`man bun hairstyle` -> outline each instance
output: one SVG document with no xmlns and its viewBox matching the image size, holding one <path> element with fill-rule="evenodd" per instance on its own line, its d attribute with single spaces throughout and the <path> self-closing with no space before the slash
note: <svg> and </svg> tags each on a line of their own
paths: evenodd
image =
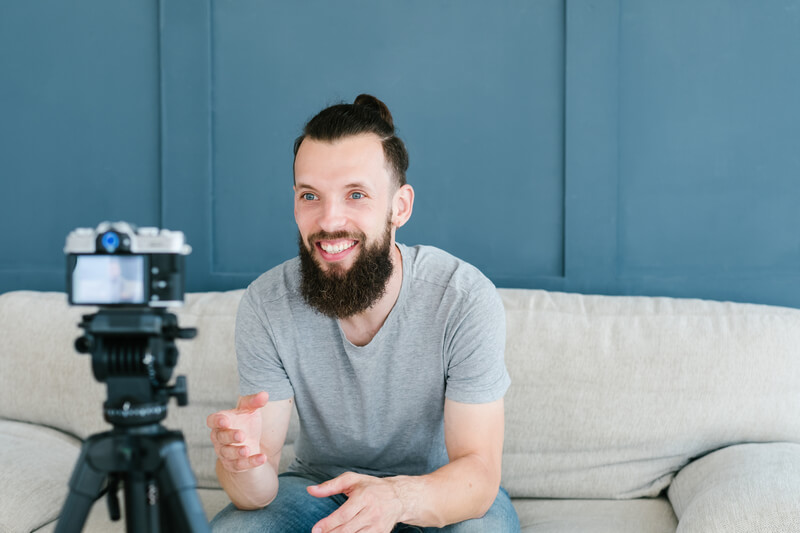
<svg viewBox="0 0 800 533">
<path fill-rule="evenodd" d="M 381 140 L 385 159 L 398 188 L 406 184 L 406 173 L 409 163 L 408 153 L 402 140 L 396 136 L 392 115 L 387 106 L 380 100 L 372 95 L 359 94 L 352 104 L 339 104 L 323 109 L 306 124 L 301 135 L 294 141 L 294 154 L 295 158 L 304 139 L 309 138 L 315 140 L 332 142 L 346 137 L 369 133 L 377 135 Z"/>
<path fill-rule="evenodd" d="M 393 118 L 387 106 L 382 101 L 371 95 L 365 94 L 361 94 L 357 96 L 352 105 L 357 106 L 363 106 L 379 114 L 381 119 L 386 123 L 392 134 L 394 133 L 394 129 Z"/>
</svg>

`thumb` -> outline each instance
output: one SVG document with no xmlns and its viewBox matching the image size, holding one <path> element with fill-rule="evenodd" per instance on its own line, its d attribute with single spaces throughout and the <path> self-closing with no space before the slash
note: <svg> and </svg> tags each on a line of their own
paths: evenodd
<svg viewBox="0 0 800 533">
<path fill-rule="evenodd" d="M 349 488 L 357 482 L 356 474 L 350 473 L 346 473 L 320 484 L 307 487 L 307 490 L 309 494 L 315 497 L 321 498 L 344 493 L 349 490 Z"/>
<path fill-rule="evenodd" d="M 251 413 L 265 406 L 268 402 L 269 397 L 267 392 L 263 391 L 258 393 L 246 396 L 240 397 L 239 401 L 238 401 L 236 410 L 240 413 Z"/>
</svg>

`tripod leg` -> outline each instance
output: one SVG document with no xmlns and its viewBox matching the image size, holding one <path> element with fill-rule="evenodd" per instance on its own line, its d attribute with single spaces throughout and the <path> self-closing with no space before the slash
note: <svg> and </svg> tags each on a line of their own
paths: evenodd
<svg viewBox="0 0 800 533">
<path fill-rule="evenodd" d="M 131 533 L 136 532 L 142 532 L 159 533 L 158 511 L 159 507 L 156 498 L 150 496 L 151 486 L 152 481 L 148 480 L 146 472 L 134 471 L 124 476 L 126 524 L 126 531 Z"/>
<path fill-rule="evenodd" d="M 162 445 L 161 450 L 162 464 L 156 475 L 163 499 L 162 509 L 171 513 L 171 529 L 163 528 L 167 531 L 189 531 L 193 533 L 200 533 L 211 532 L 203 508 L 196 490 L 196 481 L 186 454 L 186 448 L 182 436 L 179 434 Z"/>
<path fill-rule="evenodd" d="M 93 449 L 97 441 L 90 439 L 83 444 L 79 458 L 69 482 L 69 491 L 56 526 L 56 533 L 78 533 L 82 530 L 91 507 L 100 494 L 103 484 L 107 477 L 107 473 L 96 468 L 90 461 Z"/>
</svg>

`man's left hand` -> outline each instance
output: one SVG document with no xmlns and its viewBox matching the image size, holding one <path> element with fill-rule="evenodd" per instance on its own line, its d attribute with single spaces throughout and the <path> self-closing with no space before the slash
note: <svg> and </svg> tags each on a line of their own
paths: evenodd
<svg viewBox="0 0 800 533">
<path fill-rule="evenodd" d="M 323 533 L 334 532 L 338 533 L 365 532 L 386 533 L 391 532 L 395 524 L 400 521 L 405 507 L 399 495 L 395 481 L 391 478 L 380 478 L 348 472 L 319 485 L 307 487 L 310 495 L 321 498 L 343 493 L 348 497 L 347 501 L 336 511 L 316 524 L 311 533 Z"/>
</svg>

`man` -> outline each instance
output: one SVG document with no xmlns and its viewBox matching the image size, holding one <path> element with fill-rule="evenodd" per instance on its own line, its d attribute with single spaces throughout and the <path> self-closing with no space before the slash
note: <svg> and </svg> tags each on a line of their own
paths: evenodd
<svg viewBox="0 0 800 533">
<path fill-rule="evenodd" d="M 328 107 L 311 120 L 295 143 L 294 181 L 295 217 L 299 230 L 299 256 L 269 271 L 252 283 L 243 297 L 237 317 L 236 346 L 242 395 L 235 409 L 209 415 L 208 422 L 217 455 L 217 477 L 233 502 L 212 521 L 213 529 L 226 531 L 343 532 L 438 531 L 517 531 L 520 525 L 507 494 L 499 487 L 504 425 L 503 396 L 510 383 L 503 361 L 505 327 L 503 306 L 493 285 L 473 267 L 433 247 L 407 247 L 395 242 L 395 231 L 410 219 L 415 192 L 405 179 L 409 159 L 402 141 L 395 135 L 391 113 L 379 99 L 362 94 L 352 103 Z M 295 446 L 296 458 L 285 475 L 276 473 L 294 402 L 301 426 Z"/>
</svg>

